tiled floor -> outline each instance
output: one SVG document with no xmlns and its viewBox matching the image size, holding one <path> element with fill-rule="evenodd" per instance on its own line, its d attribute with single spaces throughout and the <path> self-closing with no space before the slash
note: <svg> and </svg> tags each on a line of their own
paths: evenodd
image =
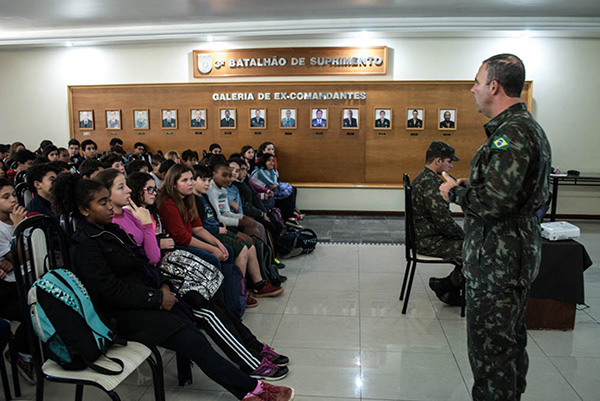
<svg viewBox="0 0 600 401">
<path fill-rule="evenodd" d="M 247 312 L 243 320 L 259 337 L 290 357 L 290 376 L 277 383 L 294 386 L 299 401 L 394 400 L 468 400 L 472 377 L 466 354 L 465 320 L 460 318 L 458 308 L 444 307 L 426 287 L 429 277 L 445 275 L 451 267 L 421 267 L 416 277 L 407 315 L 402 315 L 398 294 L 402 281 L 404 249 L 401 245 L 319 244 L 315 253 L 284 261 L 288 266 L 281 272 L 289 276 L 283 295 L 274 299 L 261 299 L 258 307 Z M 582 240 L 595 264 L 586 271 L 586 301 L 590 308 L 578 311 L 575 330 L 571 332 L 545 331 L 530 331 L 528 350 L 530 357 L 529 387 L 523 399 L 545 401 L 600 400 L 600 222 L 576 222 L 583 231 Z M 177 387 L 175 363 L 172 353 L 165 351 L 167 401 L 202 400 L 234 400 L 194 367 L 194 384 L 183 388 Z M 117 389 L 123 400 L 153 400 L 148 371 L 142 368 Z M 46 400 L 62 401 L 73 396 L 73 390 L 65 385 L 47 384 Z M 86 390 L 85 399 L 109 399 L 96 390 Z M 33 398 L 33 388 L 25 384 L 25 398 Z"/>
</svg>

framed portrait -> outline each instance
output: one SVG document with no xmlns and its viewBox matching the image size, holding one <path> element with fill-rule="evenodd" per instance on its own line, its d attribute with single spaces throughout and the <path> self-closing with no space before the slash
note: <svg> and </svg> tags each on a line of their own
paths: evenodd
<svg viewBox="0 0 600 401">
<path fill-rule="evenodd" d="M 79 129 L 81 130 L 93 130 L 94 128 L 94 114 L 93 110 L 81 110 L 79 111 L 78 112 Z"/>
<path fill-rule="evenodd" d="M 178 127 L 177 116 L 177 109 L 162 109 L 161 111 L 162 123 L 161 125 L 162 129 L 177 129 Z"/>
<path fill-rule="evenodd" d="M 149 111 L 148 109 L 134 109 L 133 112 L 134 123 L 133 125 L 134 129 L 139 130 L 146 130 L 150 128 Z"/>
<path fill-rule="evenodd" d="M 456 130 L 457 124 L 457 108 L 439 108 L 438 111 L 438 122 L 439 120 L 438 130 Z"/>
<path fill-rule="evenodd" d="M 206 109 L 204 108 L 196 108 L 194 109 L 190 109 L 190 128 L 197 130 L 202 130 L 207 128 L 207 124 Z"/>
<path fill-rule="evenodd" d="M 328 129 L 328 108 L 311 108 L 311 120 L 310 129 Z"/>
<path fill-rule="evenodd" d="M 387 130 L 392 129 L 392 122 L 393 124 L 392 115 L 392 108 L 375 108 L 374 111 L 375 120 L 374 121 L 374 128 L 380 130 Z"/>
<path fill-rule="evenodd" d="M 424 108 L 416 107 L 407 108 L 406 118 L 407 120 L 406 125 L 406 129 L 413 130 L 423 130 L 425 122 L 424 116 L 425 112 L 424 113 Z"/>
<path fill-rule="evenodd" d="M 342 119 L 341 123 L 342 129 L 357 129 L 360 127 L 359 114 L 359 108 L 344 108 L 343 110 Z"/>
<path fill-rule="evenodd" d="M 219 125 L 221 129 L 236 129 L 237 125 L 236 120 L 237 116 L 236 115 L 236 108 L 220 108 L 219 119 Z"/>
<path fill-rule="evenodd" d="M 257 109 L 252 108 L 250 111 L 250 128 L 255 129 L 265 129 L 267 126 L 267 109 L 263 108 L 255 108 Z"/>
<path fill-rule="evenodd" d="M 116 109 L 111 109 L 113 110 L 107 110 L 105 111 L 106 117 L 106 129 L 109 130 L 120 130 L 122 126 L 121 123 L 121 111 Z"/>
<path fill-rule="evenodd" d="M 294 108 L 280 108 L 280 128 L 289 129 L 297 129 L 297 110 Z"/>
</svg>

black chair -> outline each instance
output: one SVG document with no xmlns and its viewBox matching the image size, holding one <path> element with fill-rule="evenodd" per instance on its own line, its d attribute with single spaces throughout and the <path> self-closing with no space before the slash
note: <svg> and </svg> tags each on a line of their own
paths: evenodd
<svg viewBox="0 0 600 401">
<path fill-rule="evenodd" d="M 402 314 L 406 314 L 409 299 L 417 264 L 419 263 L 428 264 L 450 264 L 457 265 L 452 261 L 446 260 L 442 258 L 426 256 L 417 253 L 416 246 L 416 240 L 414 226 L 414 219 L 412 201 L 412 189 L 409 176 L 406 172 L 403 177 L 403 181 L 405 198 L 405 254 L 407 263 L 400 295 L 399 300 L 404 300 Z M 461 291 L 462 304 L 461 309 L 461 317 L 465 317 L 465 292 L 464 287 Z"/>
<path fill-rule="evenodd" d="M 66 371 L 53 360 L 46 360 L 42 343 L 34 332 L 29 315 L 29 308 L 27 302 L 28 291 L 37 278 L 50 269 L 61 268 L 70 269 L 70 259 L 66 240 L 57 221 L 49 216 L 37 215 L 24 220 L 15 227 L 11 247 L 11 253 L 24 320 L 22 324 L 26 324 L 26 330 L 31 351 L 37 379 L 36 390 L 36 401 L 43 401 L 44 380 L 67 383 L 76 385 L 75 401 L 82 401 L 84 385 L 92 385 L 104 391 L 115 401 L 120 401 L 118 394 L 114 391 L 117 386 L 145 361 L 149 364 L 152 371 L 155 397 L 155 401 L 165 401 L 162 361 L 153 350 L 139 343 L 131 341 L 125 346 L 114 345 L 108 350 L 107 355 L 122 360 L 125 368 L 122 373 L 114 376 L 104 375 L 88 369 L 80 371 Z M 105 358 L 101 357 L 95 363 L 102 364 Z M 154 353 L 156 360 L 151 358 Z"/>
<path fill-rule="evenodd" d="M 18 185 L 18 184 L 26 182 L 26 174 L 28 170 L 22 170 L 18 172 L 17 172 L 14 178 L 14 185 Z"/>
<path fill-rule="evenodd" d="M 33 194 L 27 182 L 21 182 L 15 186 L 15 190 L 17 197 L 18 202 L 20 206 L 26 207 L 33 198 Z"/>
</svg>

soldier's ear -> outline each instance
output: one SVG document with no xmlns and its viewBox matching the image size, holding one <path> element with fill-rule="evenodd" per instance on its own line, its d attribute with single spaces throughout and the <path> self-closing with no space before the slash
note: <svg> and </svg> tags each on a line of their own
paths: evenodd
<svg viewBox="0 0 600 401">
<path fill-rule="evenodd" d="M 490 82 L 490 91 L 492 95 L 495 95 L 499 93 L 499 92 L 502 88 L 498 81 L 496 80 L 494 80 Z"/>
</svg>

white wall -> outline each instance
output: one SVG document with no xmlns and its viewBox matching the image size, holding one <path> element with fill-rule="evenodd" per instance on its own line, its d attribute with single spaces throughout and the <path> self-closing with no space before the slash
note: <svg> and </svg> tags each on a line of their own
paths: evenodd
<svg viewBox="0 0 600 401">
<path fill-rule="evenodd" d="M 561 168 L 600 173 L 598 158 L 600 137 L 595 131 L 600 103 L 600 81 L 597 77 L 597 67 L 600 63 L 600 39 L 529 38 L 405 38 L 401 39 L 369 39 L 367 45 L 389 45 L 391 61 L 388 76 L 370 79 L 401 80 L 472 80 L 483 58 L 501 52 L 513 52 L 524 60 L 527 70 L 527 79 L 533 81 L 533 114 L 545 129 L 553 149 L 553 165 Z M 69 138 L 67 85 L 138 83 L 224 82 L 216 78 L 201 81 L 193 78 L 191 50 L 207 48 L 275 47 L 357 45 L 357 39 L 316 40 L 252 41 L 220 43 L 144 43 L 132 45 L 11 50 L 0 50 L 0 119 L 3 123 L 0 129 L 0 142 L 9 143 L 18 140 L 33 148 L 43 139 L 48 138 L 59 144 L 66 144 Z M 388 210 L 394 204 L 382 190 L 352 190 L 353 197 L 341 190 L 311 190 L 301 190 L 299 202 L 305 209 Z M 569 190 L 568 198 L 559 202 L 559 213 L 600 214 L 600 190 Z M 353 80 L 347 77 L 274 77 L 235 79 L 231 81 L 280 81 Z M 322 191 L 337 194 L 333 198 Z"/>
</svg>

